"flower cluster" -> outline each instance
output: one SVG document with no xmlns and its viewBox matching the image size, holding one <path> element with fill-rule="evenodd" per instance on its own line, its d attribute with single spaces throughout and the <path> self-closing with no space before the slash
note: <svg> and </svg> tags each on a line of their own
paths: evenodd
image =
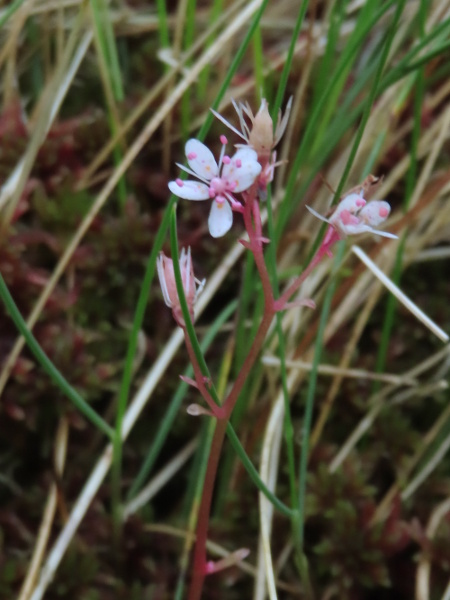
<svg viewBox="0 0 450 600">
<path fill-rule="evenodd" d="M 290 114 L 292 103 L 292 96 L 288 101 L 284 116 L 280 110 L 274 132 L 274 126 L 273 121 L 269 113 L 267 100 L 263 99 L 258 112 L 254 115 L 248 103 L 236 103 L 233 99 L 232 102 L 238 116 L 241 129 L 239 130 L 217 112 L 212 110 L 213 114 L 229 128 L 245 141 L 246 145 L 236 144 L 236 147 L 249 147 L 256 151 L 262 171 L 258 179 L 258 183 L 261 193 L 265 190 L 267 186 L 273 179 L 275 167 L 279 165 L 276 161 L 276 153 L 274 149 L 277 145 L 285 131 Z M 246 117 L 250 122 L 250 127 L 246 121 Z"/>
<path fill-rule="evenodd" d="M 384 237 L 396 239 L 398 236 L 388 232 L 380 231 L 373 228 L 380 225 L 386 220 L 390 213 L 390 206 L 386 201 L 374 200 L 368 202 L 363 198 L 362 194 L 352 193 L 344 198 L 338 205 L 332 216 L 328 219 L 324 217 L 311 208 L 307 207 L 310 212 L 320 219 L 330 224 L 336 231 L 341 239 L 351 235 L 359 234 L 367 232 L 371 232 Z"/>
</svg>

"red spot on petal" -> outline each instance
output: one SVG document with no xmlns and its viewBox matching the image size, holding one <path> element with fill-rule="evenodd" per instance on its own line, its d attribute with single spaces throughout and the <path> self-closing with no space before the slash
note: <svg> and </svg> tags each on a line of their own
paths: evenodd
<svg viewBox="0 0 450 600">
<path fill-rule="evenodd" d="M 386 218 L 388 216 L 389 212 L 389 210 L 385 207 L 380 207 L 379 212 L 379 216 L 383 218 Z"/>
<path fill-rule="evenodd" d="M 236 159 L 235 164 L 237 168 L 240 168 L 242 166 L 242 162 L 241 159 Z"/>
<path fill-rule="evenodd" d="M 362 198 L 358 198 L 356 201 L 356 205 L 359 207 L 363 207 L 366 203 L 366 201 Z"/>
</svg>

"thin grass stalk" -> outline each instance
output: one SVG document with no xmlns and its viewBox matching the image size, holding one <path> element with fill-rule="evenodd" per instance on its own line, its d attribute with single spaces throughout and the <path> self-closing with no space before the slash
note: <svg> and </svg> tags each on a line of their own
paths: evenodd
<svg viewBox="0 0 450 600">
<path fill-rule="evenodd" d="M 293 508 L 297 507 L 298 489 L 298 484 L 296 475 L 295 444 L 294 428 L 292 419 L 290 399 L 287 381 L 286 356 L 286 348 L 282 323 L 282 314 L 276 313 L 276 331 L 278 340 L 277 353 L 280 360 L 280 373 L 282 390 L 284 402 L 284 435 L 286 447 L 289 479 L 290 499 L 291 506 L 295 511 L 291 517 L 291 525 L 294 539 L 298 539 L 296 534 L 299 526 L 299 515 L 298 511 Z M 275 296 L 279 299 L 280 291 L 277 273 L 276 256 L 276 249 L 275 244 L 270 244 L 267 253 L 267 261 Z M 275 231 L 272 207 L 271 191 L 269 188 L 268 193 L 267 209 L 268 215 L 268 229 L 269 239 L 275 240 Z M 301 551 L 298 544 L 297 550 Z"/>
<path fill-rule="evenodd" d="M 417 155 L 421 129 L 422 107 L 425 87 L 424 72 L 424 67 L 421 67 L 416 74 L 416 92 L 414 96 L 414 120 L 411 141 L 411 147 L 410 154 L 411 158 L 406 181 L 406 186 L 404 202 L 404 210 L 407 211 L 413 194 L 413 189 L 416 178 L 418 159 Z M 380 373 L 384 371 L 386 365 L 391 332 L 394 324 L 397 303 L 394 295 L 389 295 L 387 302 L 382 328 L 381 338 L 376 359 L 376 371 Z M 393 281 L 399 287 L 402 271 L 402 265 L 406 239 L 406 234 L 404 234 L 400 244 L 397 249 L 397 256 L 393 274 Z M 425 0 L 421 0 L 417 14 L 419 30 L 420 40 L 423 41 L 425 34 L 425 26 L 427 10 L 427 5 Z M 375 394 L 381 388 L 380 382 L 375 382 L 372 389 Z"/>
<path fill-rule="evenodd" d="M 45 507 L 43 511 L 41 522 L 35 544 L 32 557 L 27 572 L 26 576 L 20 590 L 17 600 L 29 600 L 41 564 L 44 558 L 45 552 L 51 532 L 52 525 L 56 511 L 58 498 L 58 483 L 55 481 L 51 483 Z M 62 477 L 66 459 L 69 431 L 69 423 L 66 416 L 61 416 L 59 422 L 55 437 L 54 457 L 53 457 L 55 473 L 60 480 Z"/>
<path fill-rule="evenodd" d="M 187 0 L 186 11 L 186 17 L 183 32 L 183 49 L 187 50 L 193 45 L 195 33 L 195 20 L 196 16 L 195 12 L 197 3 L 196 0 Z M 181 100 L 181 134 L 184 141 L 188 140 L 189 127 L 191 120 L 191 106 L 192 104 L 191 89 L 187 89 Z M 187 64 L 189 68 L 189 63 L 187 63 Z"/>
<path fill-rule="evenodd" d="M 345 252 L 345 244 L 340 243 L 337 250 L 332 273 L 334 274 L 326 292 L 320 317 L 318 330 L 315 344 L 313 361 L 309 379 L 302 430 L 302 440 L 299 471 L 298 501 L 297 505 L 298 515 L 298 530 L 294 540 L 297 545 L 297 564 L 304 584 L 308 594 L 312 598 L 311 585 L 308 570 L 308 566 L 304 552 L 305 501 L 306 497 L 306 484 L 309 447 L 309 443 L 315 394 L 318 374 L 318 368 L 321 358 L 325 330 L 330 312 L 331 304 L 337 283 L 337 274 Z"/>
<path fill-rule="evenodd" d="M 168 20 L 166 2 L 165 0 L 156 0 L 157 13 L 158 19 L 158 29 L 161 47 L 166 48 L 170 46 L 169 31 Z"/>
<path fill-rule="evenodd" d="M 24 188 L 38 151 L 49 130 L 59 108 L 73 74 L 71 66 L 71 62 L 78 68 L 81 57 L 87 49 L 85 40 L 91 38 L 85 36 L 80 40 L 80 33 L 85 15 L 84 11 L 79 11 L 72 30 L 67 42 L 64 53 L 54 72 L 52 79 L 46 87 L 38 102 L 33 132 L 29 143 L 23 156 L 1 189 L 0 200 L 0 208 L 4 208 L 4 214 L 0 229 L 0 233 L 4 234 L 7 229 Z M 76 52 L 78 42 L 78 52 Z"/>
<path fill-rule="evenodd" d="M 345 55 L 340 59 L 324 94 L 313 108 L 307 121 L 307 125 L 303 134 L 301 142 L 291 166 L 291 172 L 287 182 L 284 198 L 281 203 L 276 226 L 276 240 L 279 240 L 296 205 L 296 199 L 300 197 L 315 174 L 310 174 L 308 179 L 296 194 L 294 190 L 300 168 L 306 161 L 306 156 L 316 139 L 316 133 L 321 116 L 328 104 L 329 99 L 335 86 L 347 68 L 349 62 L 353 61 L 357 55 L 362 42 L 367 36 L 373 27 L 386 12 L 395 1 L 391 0 L 378 10 L 371 20 L 364 24 L 359 30 L 355 31 L 352 43 L 347 44 Z M 328 135 L 324 143 L 329 153 L 341 134 L 332 136 Z M 347 129 L 358 114 L 356 110 L 352 115 L 347 116 L 345 125 Z M 316 159 L 316 170 L 320 167 L 321 162 Z M 326 230 L 322 227 L 321 234 Z M 321 159 L 324 160 L 325 154 Z"/>
<path fill-rule="evenodd" d="M 31 351 L 44 370 L 58 387 L 84 416 L 99 430 L 112 440 L 114 436 L 114 431 L 91 407 L 69 383 L 44 352 L 34 336 L 28 328 L 9 291 L 0 273 L 0 296 L 10 316 L 18 330 L 24 338 Z"/>
<path fill-rule="evenodd" d="M 263 63 L 264 60 L 263 55 L 263 43 L 262 38 L 261 27 L 259 24 L 252 39 L 252 47 L 253 69 L 255 81 L 255 100 L 260 103 L 262 93 L 264 98 L 264 86 Z"/>
<path fill-rule="evenodd" d="M 0 28 L 4 26 L 12 16 L 20 7 L 24 2 L 26 0 L 14 0 L 11 4 L 2 11 L 3 13 L 0 17 Z"/>
<path fill-rule="evenodd" d="M 388 32 L 386 41 L 384 45 L 378 65 L 373 84 L 366 102 L 362 118 L 343 173 L 340 181 L 337 187 L 334 199 L 334 203 L 338 201 L 341 194 L 357 153 L 366 125 L 369 119 L 371 110 L 373 106 L 381 79 L 383 71 L 385 67 L 401 15 L 403 11 L 406 0 L 399 0 L 396 9 L 391 26 Z"/>
<path fill-rule="evenodd" d="M 301 7 L 298 14 L 294 29 L 292 34 L 288 51 L 281 75 L 279 84 L 277 89 L 277 93 L 273 104 L 272 115 L 273 122 L 276 123 L 279 111 L 285 95 L 289 75 L 291 71 L 295 48 L 309 3 L 309 0 L 301 0 Z"/>
<path fill-rule="evenodd" d="M 91 11 L 93 23 L 94 38 L 99 64 L 99 70 L 104 90 L 108 114 L 108 122 L 113 139 L 121 128 L 120 118 L 116 102 L 123 100 L 123 91 L 120 77 L 118 85 L 117 81 L 116 68 L 113 64 L 110 54 L 111 50 L 108 43 L 108 23 L 108 13 L 104 4 L 104 0 L 91 0 Z M 127 198 L 127 190 L 124 176 L 118 181 L 118 189 L 119 205 L 123 211 Z M 124 139 L 113 148 L 113 160 L 116 167 L 121 162 L 123 157 L 120 145 L 124 145 Z"/>
</svg>

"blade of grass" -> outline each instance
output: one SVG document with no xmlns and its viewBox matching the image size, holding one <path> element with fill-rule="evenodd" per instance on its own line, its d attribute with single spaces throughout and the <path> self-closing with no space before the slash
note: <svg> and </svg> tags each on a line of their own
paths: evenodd
<svg viewBox="0 0 450 600">
<path fill-rule="evenodd" d="M 300 552 L 303 553 L 304 539 L 305 511 L 306 485 L 307 471 L 309 448 L 309 440 L 318 372 L 323 346 L 323 338 L 330 312 L 331 304 L 337 283 L 337 274 L 345 252 L 345 243 L 339 242 L 335 257 L 330 281 L 324 299 L 315 343 L 314 356 L 310 373 L 306 399 L 305 404 L 305 411 L 302 429 L 302 444 L 300 458 L 298 508 L 299 517 L 298 528 L 298 541 L 300 548 Z"/>
<path fill-rule="evenodd" d="M 20 7 L 24 2 L 26 0 L 14 0 L 9 6 L 4 9 L 0 15 L 0 28 L 2 28 L 8 21 L 11 17 Z"/>
<path fill-rule="evenodd" d="M 27 326 L 10 293 L 8 288 L 1 274 L 0 275 L 0 295 L 5 306 L 19 332 L 21 333 L 34 356 L 41 365 L 45 371 L 58 387 L 85 417 L 101 431 L 111 439 L 114 437 L 114 431 L 91 407 L 69 383 L 44 352 L 34 336 Z"/>
<path fill-rule="evenodd" d="M 108 73 L 115 99 L 118 101 L 122 101 L 124 97 L 124 93 L 121 72 L 113 27 L 108 8 L 105 0 L 90 0 L 91 9 L 98 35 L 101 49 L 103 55 L 108 69 Z"/>
<path fill-rule="evenodd" d="M 417 156 L 418 144 L 420 137 L 422 113 L 422 107 L 425 87 L 424 70 L 424 66 L 418 70 L 416 77 L 416 88 L 414 98 L 414 120 L 411 141 L 411 147 L 410 152 L 411 158 L 406 180 L 406 186 L 404 204 L 404 211 L 407 211 L 415 183 L 418 161 Z M 393 328 L 397 304 L 396 298 L 392 293 L 388 297 L 383 323 L 380 342 L 377 354 L 375 370 L 379 373 L 385 370 L 387 359 L 391 332 Z M 402 238 L 397 250 L 397 255 L 392 278 L 396 286 L 400 286 L 404 251 L 406 240 L 406 233 Z M 423 41 L 425 34 L 425 25 L 427 13 L 427 4 L 425 0 L 421 0 L 417 14 L 420 40 Z M 372 388 L 372 393 L 376 393 L 381 389 L 381 382 L 375 382 Z"/>
<path fill-rule="evenodd" d="M 283 427 L 287 457 L 288 467 L 290 496 L 291 506 L 293 507 L 297 506 L 298 486 L 296 474 L 295 445 L 294 427 L 292 419 L 290 397 L 287 380 L 286 355 L 286 347 L 282 323 L 282 314 L 276 313 L 276 334 L 278 339 L 277 354 L 280 360 L 280 372 L 284 406 L 284 423 Z M 276 247 L 275 243 L 270 243 L 266 252 L 267 258 L 268 269 L 271 279 L 275 298 L 280 297 L 280 290 L 277 272 L 276 255 Z M 275 241 L 275 228 L 272 207 L 271 189 L 269 187 L 267 205 L 269 239 Z M 298 539 L 297 533 L 299 525 L 298 520 L 300 515 L 297 510 L 291 518 L 291 524 L 294 540 Z M 298 561 L 301 561 L 301 546 L 297 544 Z M 301 579 L 307 584 L 304 577 Z"/>
<path fill-rule="evenodd" d="M 111 42 L 110 38 L 113 33 L 105 0 L 90 0 L 95 45 L 99 62 L 99 71 L 103 85 L 108 113 L 108 122 L 113 139 L 121 129 L 119 113 L 116 101 L 123 101 L 123 90 L 114 37 Z M 123 175 L 118 182 L 119 205 L 123 211 L 127 198 L 127 191 L 125 178 Z M 123 157 L 121 147 L 118 143 L 113 150 L 113 160 L 116 167 L 121 162 Z M 124 139 L 120 142 L 124 147 Z"/>
<path fill-rule="evenodd" d="M 295 48 L 300 32 L 308 6 L 310 0 L 303 0 L 296 21 L 294 29 L 292 34 L 288 51 L 281 76 L 272 110 L 272 116 L 275 124 L 284 97 L 289 75 L 291 71 Z"/>
<path fill-rule="evenodd" d="M 183 46 L 184 50 L 188 50 L 194 44 L 196 9 L 196 0 L 187 0 L 186 17 L 184 27 L 184 35 Z M 191 93 L 191 89 L 188 89 L 183 96 L 181 103 L 181 128 L 182 138 L 186 141 L 189 135 L 189 128 L 192 117 L 191 112 L 192 98 Z M 186 66 L 189 68 L 189 61 Z"/>
<path fill-rule="evenodd" d="M 366 102 L 361 121 L 345 167 L 339 183 L 336 190 L 333 203 L 336 203 L 339 199 L 353 164 L 360 143 L 372 109 L 381 79 L 389 54 L 400 18 L 403 11 L 406 0 L 399 0 L 396 9 L 379 61 L 373 84 Z"/>
</svg>

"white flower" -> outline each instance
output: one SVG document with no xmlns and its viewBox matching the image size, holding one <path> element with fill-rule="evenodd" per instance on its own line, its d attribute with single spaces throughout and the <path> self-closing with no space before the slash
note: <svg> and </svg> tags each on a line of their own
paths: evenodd
<svg viewBox="0 0 450 600">
<path fill-rule="evenodd" d="M 221 135 L 222 149 L 218 164 L 211 151 L 199 140 L 191 139 L 186 143 L 185 150 L 187 159 L 190 169 L 176 163 L 179 167 L 188 173 L 197 177 L 201 181 L 176 179 L 168 184 L 171 192 L 181 198 L 193 201 L 211 199 L 213 200 L 208 221 L 209 231 L 213 237 L 221 237 L 231 229 L 233 219 L 232 208 L 240 209 L 241 205 L 232 194 L 242 192 L 250 188 L 261 171 L 261 166 L 257 161 L 257 153 L 250 148 L 240 148 L 231 158 L 225 155 L 225 146 L 227 142 L 226 137 Z"/>
<path fill-rule="evenodd" d="M 384 222 L 390 214 L 390 206 L 386 201 L 374 200 L 367 203 L 365 199 L 360 194 L 352 193 L 345 197 L 338 205 L 331 217 L 327 219 L 309 207 L 307 207 L 310 212 L 320 219 L 328 223 L 334 227 L 341 238 L 345 238 L 346 236 L 369 232 L 385 237 L 390 238 L 397 239 L 397 236 L 388 232 L 380 231 L 373 228 Z"/>
</svg>

